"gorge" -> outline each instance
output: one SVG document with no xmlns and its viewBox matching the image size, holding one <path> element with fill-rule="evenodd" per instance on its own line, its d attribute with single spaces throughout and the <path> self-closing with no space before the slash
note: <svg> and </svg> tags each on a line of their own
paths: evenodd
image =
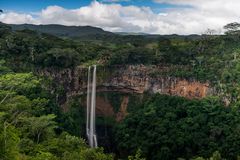
<svg viewBox="0 0 240 160">
<path fill-rule="evenodd" d="M 126 94 L 123 97 L 121 104 L 126 104 L 121 106 L 127 110 L 128 98 L 128 94 L 142 94 L 146 92 L 152 94 L 160 93 L 161 94 L 184 97 L 190 99 L 201 99 L 210 95 L 216 94 L 215 88 L 211 86 L 209 82 L 201 82 L 194 79 L 188 78 L 173 77 L 162 74 L 170 69 L 168 67 L 158 66 L 130 65 L 124 66 L 99 67 L 97 75 L 97 82 L 96 91 L 97 93 L 112 92 L 116 92 Z M 65 103 L 67 103 L 70 98 L 76 96 L 83 95 L 86 93 L 88 84 L 86 83 L 87 79 L 88 69 L 84 67 L 78 67 L 74 69 L 57 70 L 49 68 L 37 71 L 37 74 L 50 77 L 50 78 L 64 86 L 64 93 L 63 97 L 59 97 L 58 102 L 64 107 Z M 111 108 L 112 106 L 105 100 L 98 96 L 97 98 L 96 114 L 101 115 L 105 115 L 112 116 L 116 114 L 120 115 L 122 113 L 113 113 Z M 120 118 L 116 115 L 116 119 L 120 120 L 125 117 Z"/>
<path fill-rule="evenodd" d="M 124 36 L 106 35 L 86 37 L 88 39 L 70 39 L 66 37 L 58 37 L 29 30 L 12 30 L 9 25 L 0 24 L 0 99 L 0 159 L 7 160 L 41 160 L 45 159 L 58 160 L 104 160 L 123 159 L 136 160 L 143 159 L 150 160 L 161 159 L 165 160 L 184 159 L 207 159 L 213 155 L 225 159 L 235 160 L 240 154 L 239 144 L 240 136 L 239 132 L 240 116 L 239 108 L 240 104 L 240 64 L 239 35 L 177 36 L 144 35 L 140 36 L 128 35 Z M 97 67 L 92 65 L 97 63 Z"/>
<path fill-rule="evenodd" d="M 99 145 L 105 148 L 106 151 L 110 152 L 114 152 L 114 140 L 111 136 L 113 127 L 118 123 L 122 122 L 131 110 L 137 110 L 135 104 L 140 103 L 144 103 L 144 94 L 158 94 L 175 96 L 184 97 L 188 99 L 202 99 L 208 96 L 215 95 L 217 94 L 216 89 L 208 82 L 202 82 L 192 78 L 185 78 L 170 76 L 166 73 L 172 72 L 170 66 L 162 66 L 128 65 L 124 66 L 118 66 L 104 67 L 98 66 L 98 71 L 96 74 L 96 95 L 89 96 L 95 92 L 93 90 L 94 84 L 92 84 L 94 77 L 94 71 L 93 67 L 82 67 L 80 66 L 73 69 L 56 70 L 50 68 L 43 70 L 38 70 L 36 73 L 41 75 L 50 77 L 54 81 L 60 83 L 64 90 L 64 94 L 58 97 L 58 101 L 62 106 L 66 113 L 70 110 L 67 107 L 74 97 L 83 97 L 81 98 L 77 98 L 77 103 L 87 104 L 86 106 L 82 106 L 87 114 L 87 138 L 91 147 L 96 147 L 97 143 L 96 138 L 96 134 L 99 139 Z M 91 128 L 91 123 L 96 120 L 91 118 L 92 105 L 88 102 L 93 101 L 94 96 L 96 96 L 96 119 L 97 123 L 96 128 Z M 116 122 L 109 122 L 109 118 L 114 120 Z"/>
</svg>

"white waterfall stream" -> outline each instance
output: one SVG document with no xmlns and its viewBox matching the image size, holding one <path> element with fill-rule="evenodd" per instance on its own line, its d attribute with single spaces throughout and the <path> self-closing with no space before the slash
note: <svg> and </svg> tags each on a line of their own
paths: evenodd
<svg viewBox="0 0 240 160">
<path fill-rule="evenodd" d="M 88 78 L 87 95 L 87 116 L 86 125 L 86 132 L 88 140 L 90 147 L 95 148 L 97 147 L 97 141 L 95 125 L 95 121 L 96 99 L 96 70 L 97 68 L 95 64 L 93 67 L 93 71 L 92 73 L 92 69 L 91 65 L 88 69 Z"/>
</svg>

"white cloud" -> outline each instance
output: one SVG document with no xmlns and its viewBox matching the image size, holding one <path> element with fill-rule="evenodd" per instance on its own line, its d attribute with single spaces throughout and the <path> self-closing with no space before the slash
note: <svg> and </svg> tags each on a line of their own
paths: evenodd
<svg viewBox="0 0 240 160">
<path fill-rule="evenodd" d="M 0 14 L 0 21 L 4 22 L 5 23 L 12 23 L 16 24 L 29 23 L 36 23 L 35 19 L 30 15 L 28 14 L 19 14 L 14 12 L 10 12 L 8 13 Z"/>
<path fill-rule="evenodd" d="M 240 17 L 240 12 L 238 11 L 240 7 L 240 0 L 161 0 L 153 0 L 158 3 L 167 3 L 179 5 L 187 5 L 192 7 L 172 8 L 160 13 L 154 13 L 150 7 L 124 6 L 117 4 L 105 4 L 95 1 L 92 2 L 89 6 L 85 6 L 77 9 L 67 9 L 57 6 L 50 6 L 42 10 L 38 15 L 34 16 L 30 14 L 20 14 L 12 12 L 0 14 L 0 21 L 7 23 L 18 23 L 50 24 L 77 25 L 89 25 L 101 27 L 107 30 L 115 31 L 141 32 L 163 34 L 185 34 L 202 33 L 209 28 L 219 30 L 226 24 L 234 21 L 238 21 Z M 106 0 L 109 1 L 120 1 L 118 0 Z"/>
<path fill-rule="evenodd" d="M 168 18 L 176 16 L 176 21 L 184 26 L 184 28 L 190 31 L 200 33 L 207 29 L 205 28 L 210 28 L 218 30 L 222 28 L 222 26 L 228 23 L 237 21 L 238 23 L 240 19 L 240 14 L 239 10 L 240 6 L 240 1 L 238 0 L 154 0 L 155 2 L 160 3 L 167 3 L 177 5 L 185 5 L 189 6 L 189 8 L 181 9 L 175 9 L 171 11 L 168 11 L 169 15 Z M 180 13 L 181 17 L 177 16 Z M 193 28 L 194 26 L 198 27 L 194 29 Z M 184 22 L 182 22 L 178 21 L 180 20 Z"/>
</svg>

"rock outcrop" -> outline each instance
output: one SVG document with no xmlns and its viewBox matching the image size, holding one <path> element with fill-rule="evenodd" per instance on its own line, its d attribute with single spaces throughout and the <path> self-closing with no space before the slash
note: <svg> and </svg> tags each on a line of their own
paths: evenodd
<svg viewBox="0 0 240 160">
<path fill-rule="evenodd" d="M 130 93 L 145 93 L 143 92 L 157 93 L 185 97 L 191 99 L 195 98 L 199 99 L 210 95 L 214 92 L 209 83 L 208 82 L 202 83 L 197 81 L 193 79 L 185 79 L 173 77 L 157 75 L 153 77 L 148 74 L 158 70 L 158 68 L 150 68 L 143 66 L 129 66 L 124 69 L 121 69 L 118 71 L 104 82 L 98 85 L 98 91 L 112 91 Z"/>
<path fill-rule="evenodd" d="M 210 85 L 208 82 L 202 83 L 191 78 L 187 79 L 182 78 L 165 76 L 160 74 L 152 76 L 151 73 L 158 72 L 162 69 L 155 66 L 141 66 L 143 65 L 134 66 L 128 65 L 130 66 L 124 66 L 112 68 L 98 68 L 97 79 L 97 92 L 108 92 L 113 91 L 113 92 L 136 93 L 142 93 L 147 92 L 164 94 L 171 95 L 180 96 L 188 98 L 201 98 L 205 97 L 214 93 L 214 89 L 210 87 Z M 62 85 L 65 91 L 67 96 L 72 96 L 81 94 L 85 94 L 87 86 L 87 69 L 79 67 L 80 68 L 73 69 L 57 70 L 51 69 L 37 70 L 38 74 L 50 77 L 52 79 Z"/>
<path fill-rule="evenodd" d="M 192 99 L 194 98 L 199 99 L 203 98 L 209 95 L 213 95 L 215 91 L 208 82 L 203 83 L 196 80 L 190 78 L 186 79 L 176 77 L 172 77 L 161 74 L 161 71 L 166 71 L 167 67 L 153 66 L 148 66 L 138 65 L 136 66 L 130 65 L 126 66 L 122 66 L 104 67 L 97 68 L 97 92 L 112 92 L 135 93 L 142 93 L 147 92 L 164 94 L 176 96 L 180 96 Z M 41 75 L 48 76 L 63 87 L 66 94 L 66 96 L 57 98 L 60 104 L 64 104 L 68 99 L 70 97 L 78 95 L 82 95 L 86 93 L 87 83 L 87 68 L 81 67 L 77 67 L 79 68 L 71 69 L 60 70 L 50 69 L 51 68 L 39 70 L 36 72 Z M 126 104 L 128 103 L 128 99 L 125 96 L 125 100 L 120 107 L 120 113 L 118 113 L 117 120 L 121 120 L 126 114 Z M 113 114 L 113 110 L 109 109 L 110 105 L 105 105 L 97 108 L 100 114 L 105 114 L 104 106 L 108 113 L 109 111 L 109 115 Z M 103 100 L 97 100 L 98 102 Z"/>
<path fill-rule="evenodd" d="M 118 121 L 118 122 L 124 119 L 128 113 L 127 114 L 127 109 L 129 101 L 129 97 L 128 96 L 124 96 L 121 104 L 119 112 L 116 114 L 116 121 Z"/>
</svg>

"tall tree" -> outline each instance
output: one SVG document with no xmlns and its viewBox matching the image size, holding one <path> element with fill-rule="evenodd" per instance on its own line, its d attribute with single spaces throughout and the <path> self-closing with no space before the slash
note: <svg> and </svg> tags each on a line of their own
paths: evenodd
<svg viewBox="0 0 240 160">
<path fill-rule="evenodd" d="M 233 35 L 238 34 L 240 34 L 240 23 L 236 22 L 232 22 L 234 23 L 230 23 L 224 26 L 225 31 L 226 30 L 225 34 Z"/>
</svg>

